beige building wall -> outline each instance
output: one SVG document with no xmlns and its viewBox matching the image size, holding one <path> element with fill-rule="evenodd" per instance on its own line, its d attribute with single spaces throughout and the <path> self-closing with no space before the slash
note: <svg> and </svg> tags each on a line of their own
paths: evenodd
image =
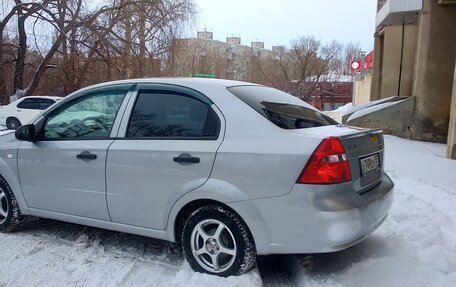
<svg viewBox="0 0 456 287">
<path fill-rule="evenodd" d="M 456 56 L 456 1 L 446 1 L 447 5 L 443 5 L 443 1 L 435 0 L 423 0 L 423 8 L 416 17 L 411 12 L 402 16 L 413 24 L 405 25 L 405 33 L 403 67 L 400 96 L 414 96 L 413 117 L 408 127 L 408 137 L 414 139 L 439 142 L 446 142 L 448 134 L 451 130 L 452 126 L 448 129 L 449 125 L 451 100 L 453 92 L 454 75 Z M 400 15 L 392 13 L 384 24 L 389 26 L 383 27 L 379 26 L 375 35 L 375 46 L 373 75 L 370 101 L 397 95 L 399 76 L 402 29 L 400 22 Z M 379 1 L 380 5 L 385 1 Z"/>
<path fill-rule="evenodd" d="M 453 87 L 453 91 L 451 104 L 450 113 L 450 118 L 448 134 L 447 151 L 447 157 L 451 159 L 456 159 L 456 64 L 455 62 L 454 80 Z"/>
<path fill-rule="evenodd" d="M 374 62 L 372 71 L 373 75 L 371 85 L 371 96 L 370 101 L 379 100 L 381 95 L 382 75 L 383 52 L 384 40 L 384 34 L 376 31 L 375 35 L 374 48 Z"/>
<path fill-rule="evenodd" d="M 367 103 L 370 101 L 371 86 L 372 80 L 372 74 L 368 74 L 359 79 L 355 80 L 354 85 L 354 99 L 353 103 L 355 106 Z"/>
<path fill-rule="evenodd" d="M 453 87 L 456 56 L 456 5 L 439 5 L 437 0 L 425 0 L 423 9 L 419 18 L 418 45 L 413 93 L 416 97 L 414 134 L 417 135 L 417 139 L 445 142 L 447 136 L 451 101 Z"/>
<path fill-rule="evenodd" d="M 399 79 L 399 74 L 401 62 L 402 30 L 402 26 L 389 26 L 384 28 L 382 32 L 376 38 L 376 49 L 375 53 L 379 53 L 382 55 L 376 55 L 375 60 L 375 65 L 380 65 L 374 72 L 376 84 L 373 85 L 372 90 L 373 95 L 372 100 L 380 99 L 398 95 Z M 404 49 L 402 65 L 401 88 L 400 96 L 410 96 L 412 95 L 417 42 L 417 25 L 405 25 L 404 38 Z"/>
</svg>

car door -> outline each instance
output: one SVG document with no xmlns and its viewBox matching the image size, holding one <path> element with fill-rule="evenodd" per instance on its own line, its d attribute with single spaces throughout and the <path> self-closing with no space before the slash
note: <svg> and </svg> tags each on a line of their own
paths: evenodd
<svg viewBox="0 0 456 287">
<path fill-rule="evenodd" d="M 139 86 L 135 100 L 130 102 L 119 132 L 119 136 L 109 148 L 107 163 L 107 202 L 112 221 L 120 223 L 155 229 L 165 229 L 169 210 L 176 200 L 186 192 L 193 190 L 200 186 L 209 178 L 217 150 L 223 139 L 223 124 L 221 114 L 212 102 L 200 93 L 180 87 L 149 85 Z"/>
<path fill-rule="evenodd" d="M 113 141 L 111 134 L 116 125 L 116 117 L 128 91 L 127 87 L 115 87 L 115 88 L 89 92 L 64 102 L 47 112 L 40 121 L 44 124 L 40 131 L 40 140 L 33 142 L 22 142 L 18 151 L 18 169 L 22 189 L 29 208 L 108 221 L 110 220 L 106 204 L 105 168 L 107 149 Z"/>
</svg>

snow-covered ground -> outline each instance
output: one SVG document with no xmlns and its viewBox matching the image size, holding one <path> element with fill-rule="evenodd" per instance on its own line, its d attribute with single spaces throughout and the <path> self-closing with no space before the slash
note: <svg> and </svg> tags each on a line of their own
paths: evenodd
<svg viewBox="0 0 456 287">
<path fill-rule="evenodd" d="M 174 245 L 164 242 L 143 237 L 46 220 L 29 224 L 24 230 L 11 234 L 0 234 L 0 286 L 243 286 L 389 286 L 456 286 L 456 162 L 444 159 L 445 145 L 410 141 L 386 135 L 386 170 L 395 182 L 395 201 L 388 219 L 373 235 L 355 247 L 340 252 L 315 256 L 315 266 L 312 272 L 305 272 L 295 256 L 273 256 L 260 258 L 257 269 L 241 277 L 220 278 L 192 272 L 180 252 L 176 252 Z"/>
</svg>

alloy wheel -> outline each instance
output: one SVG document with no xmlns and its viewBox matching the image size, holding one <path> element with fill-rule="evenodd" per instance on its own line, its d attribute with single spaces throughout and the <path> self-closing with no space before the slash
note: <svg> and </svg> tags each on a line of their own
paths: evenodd
<svg viewBox="0 0 456 287">
<path fill-rule="evenodd" d="M 198 223 L 194 228 L 191 235 L 191 249 L 194 257 L 199 265 L 207 271 L 215 273 L 221 273 L 229 269 L 233 264 L 235 260 L 237 251 L 236 243 L 233 234 L 225 224 L 220 221 L 213 219 L 208 219 Z"/>
<path fill-rule="evenodd" d="M 15 118 L 11 118 L 13 119 L 9 119 L 7 123 L 7 128 L 12 130 L 16 130 L 17 128 L 21 126 L 21 124 L 19 120 Z"/>
<path fill-rule="evenodd" d="M 5 192 L 1 189 L 0 190 L 0 224 L 4 223 L 6 220 L 8 214 L 8 210 L 9 208 L 8 203 Z"/>
</svg>

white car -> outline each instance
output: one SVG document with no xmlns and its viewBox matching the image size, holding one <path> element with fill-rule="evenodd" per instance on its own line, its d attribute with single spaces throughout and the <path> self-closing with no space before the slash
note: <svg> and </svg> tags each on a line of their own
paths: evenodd
<svg viewBox="0 0 456 287">
<path fill-rule="evenodd" d="M 15 130 L 20 126 L 29 122 L 43 111 L 61 99 L 60 97 L 40 96 L 31 96 L 27 97 L 21 98 L 5 106 L 0 106 L 0 125 L 6 126 L 9 129 Z"/>
</svg>

